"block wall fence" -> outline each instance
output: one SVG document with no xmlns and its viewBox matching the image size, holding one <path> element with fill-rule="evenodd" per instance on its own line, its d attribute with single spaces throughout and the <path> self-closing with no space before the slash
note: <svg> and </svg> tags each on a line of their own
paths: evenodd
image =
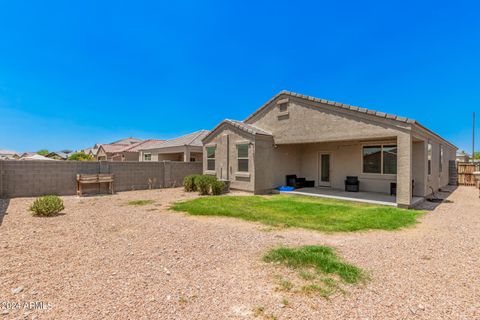
<svg viewBox="0 0 480 320">
<path fill-rule="evenodd" d="M 191 174 L 202 174 L 202 162 L 175 162 L 171 161 L 151 162 L 114 162 L 106 161 L 92 162 L 70 161 L 30 161 L 0 160 L 0 198 L 25 197 L 38 196 L 50 194 L 63 195 L 76 195 L 76 174 L 93 174 L 106 173 L 114 175 L 114 191 L 141 190 L 145 189 L 174 187 L 182 185 L 184 177 Z M 99 187 L 94 185 L 85 191 L 103 191 L 105 186 Z M 100 190 L 92 190 L 97 188 Z"/>
</svg>

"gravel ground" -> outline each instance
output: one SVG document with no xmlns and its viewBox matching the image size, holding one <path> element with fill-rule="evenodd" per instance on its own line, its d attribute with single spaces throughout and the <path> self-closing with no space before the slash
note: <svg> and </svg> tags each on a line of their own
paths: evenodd
<svg viewBox="0 0 480 320">
<path fill-rule="evenodd" d="M 260 224 L 226 218 L 196 217 L 168 211 L 168 206 L 172 201 L 195 197 L 178 189 L 124 192 L 116 195 L 81 198 L 64 196 L 66 214 L 49 218 L 32 217 L 26 210 L 32 199 L 22 198 L 10 200 L 0 228 L 0 314 L 8 319 L 204 319 L 254 319 L 253 310 L 262 307 L 266 315 L 273 315 L 280 319 L 480 319 L 480 199 L 475 188 L 461 187 L 448 196 L 452 203 L 444 203 L 427 213 L 415 227 L 395 232 L 381 231 L 327 234 L 298 229 L 269 230 Z M 329 299 L 278 290 L 274 277 L 277 271 L 261 261 L 261 256 L 270 248 L 280 245 L 300 245 L 317 244 L 335 246 L 346 260 L 368 270 L 373 279 L 366 286 L 349 288 L 347 295 L 338 295 Z M 6 304 L 43 301 L 45 309 L 5 309 Z M 138 207 L 127 205 L 128 200 L 153 199 L 155 204 Z M 290 302 L 286 306 L 281 303 L 285 297 Z"/>
</svg>

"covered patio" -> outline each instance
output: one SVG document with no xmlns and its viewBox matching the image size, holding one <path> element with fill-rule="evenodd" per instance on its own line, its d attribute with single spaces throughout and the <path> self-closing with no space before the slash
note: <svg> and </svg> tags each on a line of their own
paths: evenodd
<svg viewBox="0 0 480 320">
<path fill-rule="evenodd" d="M 312 188 L 302 188 L 291 191 L 281 191 L 282 194 L 290 194 L 316 197 L 358 202 L 382 205 L 397 207 L 396 196 L 383 193 L 362 191 L 356 192 L 348 192 L 341 190 L 324 187 L 314 187 Z M 422 202 L 425 198 L 421 197 L 417 197 L 413 196 L 411 202 L 412 202 L 411 206 L 413 207 Z"/>
</svg>

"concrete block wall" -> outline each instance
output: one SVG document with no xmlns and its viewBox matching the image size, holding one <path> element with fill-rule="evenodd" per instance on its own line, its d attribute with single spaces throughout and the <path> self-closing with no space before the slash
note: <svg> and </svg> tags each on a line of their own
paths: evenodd
<svg viewBox="0 0 480 320">
<path fill-rule="evenodd" d="M 109 173 L 114 174 L 115 178 L 114 186 L 116 191 L 139 190 L 153 188 L 161 188 L 177 186 L 181 185 L 185 176 L 191 174 L 202 174 L 202 162 L 192 162 L 188 163 L 180 162 L 111 162 L 107 161 L 93 162 L 63 161 L 22 161 L 9 160 L 0 162 L 0 198 L 40 196 L 49 194 L 64 195 L 76 195 L 76 174 L 88 174 Z M 106 191 L 106 186 L 93 185 L 86 188 L 86 192 L 93 191 L 97 192 Z"/>
</svg>

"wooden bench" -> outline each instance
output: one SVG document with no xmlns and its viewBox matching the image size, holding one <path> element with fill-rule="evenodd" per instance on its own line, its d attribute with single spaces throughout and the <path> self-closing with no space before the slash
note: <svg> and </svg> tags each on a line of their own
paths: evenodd
<svg viewBox="0 0 480 320">
<path fill-rule="evenodd" d="M 77 174 L 77 195 L 82 196 L 82 185 L 87 184 L 98 184 L 100 188 L 101 183 L 108 183 L 108 189 L 112 195 L 114 192 L 113 185 L 114 179 L 114 175 L 112 174 Z"/>
</svg>

